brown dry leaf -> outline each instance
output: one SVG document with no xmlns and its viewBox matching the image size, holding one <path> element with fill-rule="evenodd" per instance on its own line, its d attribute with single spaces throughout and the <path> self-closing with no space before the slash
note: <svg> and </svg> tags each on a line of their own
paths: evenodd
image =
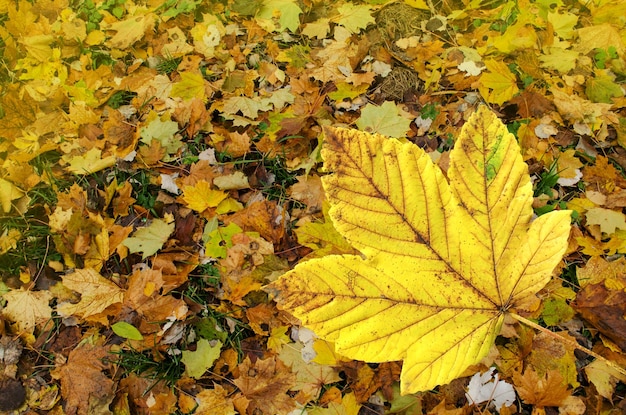
<svg viewBox="0 0 626 415">
<path fill-rule="evenodd" d="M 141 307 L 144 307 L 147 302 L 152 300 L 158 296 L 164 283 L 161 271 L 159 270 L 145 269 L 143 270 L 135 270 L 132 275 L 128 277 L 128 287 L 124 296 L 124 304 L 139 312 Z"/>
<path fill-rule="evenodd" d="M 289 370 L 282 362 L 274 357 L 271 357 L 264 360 L 257 360 L 253 365 L 249 357 L 246 357 L 242 363 L 238 366 L 239 376 L 232 381 L 240 390 L 245 398 L 249 401 L 247 409 L 247 413 L 254 413 L 255 410 L 259 410 L 264 414 L 285 414 L 296 408 L 296 401 L 286 393 L 296 385 L 296 375 Z"/>
<path fill-rule="evenodd" d="M 143 145 L 139 146 L 139 152 L 138 150 L 137 160 L 141 162 L 145 167 L 149 167 L 158 166 L 166 154 L 166 149 L 162 147 L 161 143 L 156 140 L 152 140 L 150 145 Z"/>
<path fill-rule="evenodd" d="M 585 182 L 593 186 L 588 188 L 599 191 L 605 194 L 609 194 L 613 192 L 616 186 L 622 188 L 626 188 L 626 180 L 621 175 L 619 171 L 610 163 L 608 158 L 600 155 L 598 155 L 595 160 L 595 164 L 584 167 L 583 172 L 583 177 Z"/>
<path fill-rule="evenodd" d="M 447 409 L 445 400 L 441 400 L 438 405 L 428 412 L 428 415 L 467 415 L 471 413 L 471 408 L 467 405 L 461 408 L 457 408 Z"/>
<path fill-rule="evenodd" d="M 132 185 L 128 182 L 124 182 L 117 190 L 118 195 L 112 200 L 113 212 L 114 217 L 121 216 L 127 216 L 129 213 L 129 209 L 137 200 L 131 196 L 133 190 Z"/>
<path fill-rule="evenodd" d="M 37 114 L 39 111 L 37 104 L 26 96 L 22 97 L 16 85 L 9 89 L 8 93 L 2 96 L 0 104 L 6 115 L 0 119 L 0 129 L 3 135 L 9 139 L 14 139 L 22 135 L 23 130 L 34 122 L 37 118 Z"/>
<path fill-rule="evenodd" d="M 210 119 L 210 115 L 205 106 L 202 99 L 198 98 L 194 98 L 189 101 L 183 102 L 185 103 L 178 106 L 173 115 L 181 125 L 186 125 L 185 131 L 189 137 L 193 137 L 199 132 L 204 129 Z"/>
<path fill-rule="evenodd" d="M 260 290 L 262 286 L 260 282 L 255 280 L 249 273 L 245 273 L 245 275 L 236 275 L 232 273 L 225 278 L 222 278 L 222 282 L 224 286 L 224 290 L 223 299 L 231 302 L 236 305 L 245 306 L 248 304 L 244 301 L 244 297 L 251 292 Z"/>
<path fill-rule="evenodd" d="M 173 318 L 180 320 L 184 319 L 188 312 L 188 308 L 183 299 L 175 298 L 170 295 L 161 295 L 161 291 L 165 284 L 164 279 L 160 270 L 145 269 L 136 271 L 129 277 L 129 287 L 125 294 L 124 304 L 129 309 L 143 317 L 139 325 L 139 329 L 143 334 L 159 332 L 160 328 L 160 324 L 156 324 L 167 320 Z"/>
<path fill-rule="evenodd" d="M 623 318 L 626 314 L 626 276 L 621 275 L 607 275 L 605 280 L 601 283 L 589 284 L 577 293 L 576 300 L 572 305 L 580 314 L 583 318 L 589 322 L 603 334 L 616 343 L 622 350 L 626 350 L 626 320 Z"/>
<path fill-rule="evenodd" d="M 322 208 L 322 204 L 325 199 L 325 195 L 322 187 L 321 178 L 317 175 L 310 175 L 306 176 L 297 176 L 298 183 L 291 186 L 289 193 L 291 197 L 307 205 L 307 212 L 312 213 L 319 212 Z"/>
<path fill-rule="evenodd" d="M 182 250 L 173 250 L 156 255 L 153 259 L 152 264 L 152 268 L 156 270 L 161 270 L 164 281 L 163 292 L 167 293 L 185 283 L 188 279 L 189 273 L 199 264 L 199 254 L 180 249 Z"/>
<path fill-rule="evenodd" d="M 325 385 L 331 384 L 341 380 L 337 370 L 330 366 L 318 364 L 314 362 L 304 362 L 301 350 L 305 346 L 301 343 L 291 343 L 283 346 L 278 358 L 286 364 L 296 376 L 296 385 L 290 389 L 293 391 L 300 391 L 296 397 L 299 403 L 303 405 L 317 398 Z"/>
<path fill-rule="evenodd" d="M 276 244 L 285 236 L 285 219 L 283 209 L 273 201 L 264 200 L 252 203 L 242 210 L 233 214 L 224 220 L 225 224 L 235 223 L 245 231 L 254 231 L 259 233 L 261 237 Z"/>
<path fill-rule="evenodd" d="M 135 126 L 128 121 L 119 110 L 111 110 L 109 113 L 109 117 L 103 124 L 103 130 L 106 141 L 110 144 L 117 146 L 116 155 L 121 158 L 125 156 L 136 148 L 139 136 L 137 135 Z"/>
<path fill-rule="evenodd" d="M 530 367 L 525 370 L 523 375 L 516 373 L 513 377 L 516 391 L 524 403 L 541 407 L 557 407 L 561 405 L 565 399 L 571 395 L 572 390 L 568 389 L 561 375 L 555 371 L 548 371 L 542 378 Z"/>
<path fill-rule="evenodd" d="M 133 226 L 124 226 L 113 224 L 108 226 L 109 236 L 109 256 L 113 255 L 116 251 L 122 261 L 127 256 L 128 252 L 128 248 L 121 243 L 131 234 L 133 230 Z"/>
<path fill-rule="evenodd" d="M 605 206 L 608 208 L 617 208 L 617 207 L 621 208 L 626 207 L 626 189 L 620 189 L 620 190 L 607 196 L 606 199 Z"/>
<path fill-rule="evenodd" d="M 183 178 L 180 184 L 181 188 L 185 186 L 194 186 L 198 182 L 203 180 L 211 184 L 215 175 L 213 168 L 210 164 L 208 160 L 199 160 L 199 161 L 191 165 L 189 175 Z"/>
<path fill-rule="evenodd" d="M 177 400 L 173 388 L 171 388 L 164 382 L 151 379 L 142 378 L 132 373 L 119 382 L 119 392 L 128 394 L 129 403 L 131 404 L 132 414 L 137 415 L 168 415 L 172 413 L 176 410 L 176 404 Z"/>
<path fill-rule="evenodd" d="M 268 336 L 270 330 L 281 325 L 281 321 L 277 319 L 278 311 L 276 308 L 275 303 L 265 304 L 262 303 L 246 310 L 246 316 L 248 320 L 248 323 L 255 333 L 264 336 Z"/>
<path fill-rule="evenodd" d="M 251 140 L 246 131 L 242 134 L 237 132 L 228 132 L 225 140 L 216 144 L 216 149 L 219 151 L 223 151 L 227 152 L 230 156 L 235 157 L 239 157 L 243 156 L 250 151 Z"/>
<path fill-rule="evenodd" d="M 56 207 L 65 210 L 72 210 L 75 212 L 84 212 L 87 207 L 87 194 L 85 190 L 80 187 L 76 182 L 70 187 L 69 191 L 57 194 L 58 199 Z"/>
<path fill-rule="evenodd" d="M 585 288 L 588 284 L 596 284 L 603 283 L 606 278 L 616 278 L 621 279 L 626 278 L 626 258 L 620 258 L 614 261 L 609 261 L 599 256 L 592 256 L 587 262 L 584 267 L 577 269 L 577 278 L 581 288 Z"/>
<path fill-rule="evenodd" d="M 70 352 L 67 363 L 53 371 L 52 376 L 61 381 L 61 393 L 65 400 L 64 410 L 67 415 L 98 414 L 110 413 L 108 408 L 115 395 L 114 382 L 104 374 L 103 370 L 107 369 L 108 365 L 104 363 L 109 356 L 108 348 L 90 344 L 83 344 Z"/>
<path fill-rule="evenodd" d="M 351 388 L 354 392 L 357 402 L 362 403 L 367 402 L 371 395 L 379 389 L 382 384 L 381 379 L 377 379 L 375 371 L 370 366 L 363 362 L 357 361 L 348 361 L 342 365 L 341 370 L 345 372 L 348 377 L 351 381 Z"/>
<path fill-rule="evenodd" d="M 540 118 L 545 114 L 555 110 L 554 106 L 551 101 L 546 98 L 544 94 L 532 91 L 525 91 L 509 101 L 511 104 L 515 104 L 518 108 L 517 113 L 523 118 Z"/>
<path fill-rule="evenodd" d="M 574 354 L 574 349 L 566 343 L 552 335 L 542 332 L 538 332 L 533 339 L 530 355 L 526 359 L 526 364 L 531 366 L 540 376 L 548 372 L 553 371 L 558 372 L 565 384 L 568 384 L 575 388 L 579 386 L 577 379 L 577 375 L 576 358 Z M 575 343 L 576 339 L 569 335 L 567 331 L 556 333 L 565 339 Z"/>
<path fill-rule="evenodd" d="M 194 415 L 234 415 L 236 414 L 232 400 L 227 397 L 228 393 L 223 387 L 218 384 L 214 384 L 214 389 L 205 389 L 198 393 L 195 398 L 198 402 L 198 407 L 194 413 Z"/>
</svg>

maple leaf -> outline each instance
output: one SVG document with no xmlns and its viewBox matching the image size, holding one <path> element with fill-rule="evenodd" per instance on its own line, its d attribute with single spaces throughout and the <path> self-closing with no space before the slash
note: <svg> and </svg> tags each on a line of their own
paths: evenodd
<svg viewBox="0 0 626 415">
<path fill-rule="evenodd" d="M 52 314 L 52 309 L 49 305 L 49 301 L 53 298 L 49 291 L 33 291 L 20 289 L 9 291 L 1 296 L 7 302 L 2 310 L 2 314 L 10 320 L 16 322 L 18 330 L 29 333 L 32 333 L 36 325 L 49 320 Z"/>
<path fill-rule="evenodd" d="M 145 33 L 149 31 L 154 27 L 155 21 L 155 16 L 151 13 L 141 16 L 132 16 L 124 20 L 112 23 L 108 25 L 107 30 L 115 31 L 116 34 L 106 42 L 111 47 L 120 49 L 124 49 L 128 48 L 144 37 Z"/>
<path fill-rule="evenodd" d="M 366 28 L 368 24 L 375 24 L 375 20 L 371 14 L 371 10 L 369 6 L 365 5 L 354 5 L 350 3 L 346 3 L 338 7 L 339 17 L 335 20 L 338 24 L 343 26 L 352 33 L 357 33 L 362 29 Z"/>
<path fill-rule="evenodd" d="M 532 221 L 532 184 L 515 139 L 493 113 L 481 106 L 465 124 L 450 156 L 449 183 L 423 150 L 411 144 L 351 130 L 328 128 L 322 154 L 327 170 L 334 173 L 322 179 L 331 206 L 330 215 L 338 231 L 364 255 L 329 256 L 304 262 L 270 285 L 281 308 L 290 312 L 325 340 L 334 342 L 337 352 L 350 358 L 374 362 L 404 360 L 401 378 L 403 394 L 429 389 L 454 379 L 486 355 L 499 332 L 506 313 L 527 297 L 533 295 L 547 283 L 566 248 L 570 227 L 570 211 L 557 211 L 546 214 Z"/>
<path fill-rule="evenodd" d="M 500 105 L 509 100 L 519 91 L 515 74 L 512 73 L 505 63 L 491 59 L 484 62 L 484 63 L 489 72 L 481 74 L 479 90 L 484 99 L 488 102 Z"/>
<path fill-rule="evenodd" d="M 144 259 L 156 253 L 168 239 L 170 234 L 174 231 L 175 225 L 174 223 L 167 223 L 166 221 L 159 219 L 155 219 L 149 226 L 138 229 L 133 235 L 132 237 L 128 237 L 122 241 L 122 244 L 126 246 L 131 253 L 143 252 L 142 259 Z"/>
<path fill-rule="evenodd" d="M 62 277 L 64 286 L 81 294 L 81 300 L 76 304 L 65 303 L 59 305 L 57 309 L 62 315 L 66 316 L 75 315 L 83 318 L 87 318 L 100 313 L 113 304 L 123 302 L 124 291 L 114 283 L 103 277 L 95 270 L 88 268 L 86 269 L 77 269 L 73 272 Z"/>
<path fill-rule="evenodd" d="M 376 133 L 393 137 L 404 137 L 410 127 L 410 120 L 401 116 L 395 103 L 387 101 L 380 106 L 376 106 L 372 104 L 368 104 L 361 110 L 361 116 L 356 123 L 359 129 L 372 133 Z"/>
<path fill-rule="evenodd" d="M 85 155 L 67 157 L 69 161 L 68 171 L 75 174 L 91 174 L 112 166 L 116 163 L 116 157 L 112 155 L 102 158 L 102 153 L 100 149 L 93 148 L 83 154 Z"/>
<path fill-rule="evenodd" d="M 269 111 L 272 107 L 271 102 L 267 99 L 256 99 L 245 97 L 232 97 L 224 101 L 224 114 L 236 114 L 239 110 L 246 117 L 253 119 L 257 118 L 259 112 Z"/>
<path fill-rule="evenodd" d="M 280 360 L 290 367 L 292 372 L 296 374 L 296 384 L 290 389 L 293 391 L 299 391 L 300 398 L 308 402 L 316 398 L 321 391 L 324 385 L 330 384 L 341 380 L 337 370 L 331 366 L 323 365 L 313 362 L 304 362 L 301 351 L 303 344 L 289 344 L 289 347 L 284 347 L 278 356 Z"/>
<path fill-rule="evenodd" d="M 61 381 L 61 393 L 65 400 L 65 412 L 69 415 L 92 413 L 110 413 L 108 407 L 115 395 L 114 382 L 102 372 L 110 366 L 104 362 L 108 355 L 108 348 L 90 344 L 83 344 L 71 351 L 68 356 L 67 363 L 55 369 L 52 375 Z"/>
<path fill-rule="evenodd" d="M 205 180 L 201 180 L 193 186 L 185 186 L 183 190 L 183 199 L 186 203 L 188 207 L 199 212 L 203 212 L 210 207 L 217 207 L 223 200 L 227 198 L 228 194 L 222 191 L 211 189 L 211 185 Z"/>
<path fill-rule="evenodd" d="M 212 367 L 215 361 L 220 355 L 222 344 L 218 339 L 213 346 L 207 339 L 200 339 L 198 342 L 196 351 L 183 350 L 182 355 L 181 362 L 185 365 L 187 374 L 195 379 L 199 379 L 208 369 Z"/>
<path fill-rule="evenodd" d="M 22 198 L 26 193 L 12 183 L 0 177 L 0 205 L 4 213 L 8 213 L 12 207 L 12 201 Z"/>
<path fill-rule="evenodd" d="M 195 397 L 198 402 L 198 407 L 194 414 L 201 415 L 236 415 L 232 401 L 227 397 L 228 393 L 223 387 L 218 384 L 214 384 L 214 389 L 207 389 L 203 390 Z"/>
<path fill-rule="evenodd" d="M 279 14 L 280 31 L 287 29 L 293 32 L 297 30 L 300 23 L 299 17 L 303 10 L 298 6 L 296 1 L 292 0 L 263 0 L 261 8 L 257 12 L 255 17 L 258 19 L 265 19 L 270 21 L 275 16 L 275 12 Z"/>
<path fill-rule="evenodd" d="M 206 102 L 205 82 L 201 74 L 185 72 L 181 73 L 181 81 L 173 85 L 171 93 L 171 97 L 180 97 L 185 100 L 190 100 L 194 98 L 198 98 Z"/>
<path fill-rule="evenodd" d="M 245 398 L 249 400 L 248 413 L 254 413 L 255 409 L 259 409 L 264 414 L 271 414 L 288 413 L 295 408 L 295 400 L 287 395 L 287 391 L 291 389 L 296 383 L 296 375 L 290 372 L 286 366 L 281 361 L 271 357 L 264 360 L 257 359 L 254 365 L 248 356 L 238 367 L 240 376 L 232 381 L 241 391 Z"/>
</svg>

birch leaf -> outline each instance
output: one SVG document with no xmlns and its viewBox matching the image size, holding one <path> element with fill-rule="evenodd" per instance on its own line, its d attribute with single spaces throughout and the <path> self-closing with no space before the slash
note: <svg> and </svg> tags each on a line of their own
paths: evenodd
<svg viewBox="0 0 626 415">
<path fill-rule="evenodd" d="M 516 141 L 494 114 L 482 106 L 465 124 L 452 152 L 448 180 L 423 151 L 412 144 L 353 130 L 327 128 L 322 156 L 328 171 L 333 173 L 322 179 L 331 206 L 330 215 L 336 228 L 362 255 L 329 256 L 304 262 L 269 286 L 281 308 L 290 312 L 323 339 L 335 343 L 337 352 L 350 358 L 374 362 L 404 360 L 401 378 L 402 394 L 426 390 L 453 380 L 486 355 L 499 332 L 506 313 L 545 286 L 565 251 L 570 228 L 570 211 L 557 211 L 546 214 L 532 221 L 532 185 Z"/>
</svg>

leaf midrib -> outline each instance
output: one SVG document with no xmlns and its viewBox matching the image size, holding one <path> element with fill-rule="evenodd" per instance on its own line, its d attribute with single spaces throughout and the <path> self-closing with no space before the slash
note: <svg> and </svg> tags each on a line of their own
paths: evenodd
<svg viewBox="0 0 626 415">
<path fill-rule="evenodd" d="M 489 311 L 496 309 L 500 309 L 500 305 L 496 304 L 460 272 L 453 267 L 448 260 L 443 257 L 439 252 L 430 245 L 407 219 L 405 215 L 400 213 L 398 209 L 391 201 L 388 197 L 384 195 L 376 184 L 373 179 L 374 174 L 368 176 L 365 172 L 352 156 L 341 141 L 336 139 L 335 144 L 340 148 L 346 159 L 348 159 L 357 171 L 359 171 L 362 175 L 378 193 L 379 199 L 383 200 L 391 206 L 396 213 L 401 217 L 403 222 L 409 227 L 419 240 L 417 242 L 427 246 L 429 250 L 435 254 L 438 259 L 443 262 L 450 272 L 456 275 L 461 279 L 466 282 L 477 295 L 488 300 L 495 307 Z M 404 182 L 402 171 L 398 166 L 401 181 Z M 421 173 L 418 177 L 423 187 L 424 184 Z M 426 208 L 426 216 L 430 225 L 430 219 L 427 214 L 428 210 Z M 454 194 L 450 191 L 450 197 L 454 200 Z M 428 198 L 425 198 L 426 206 L 428 205 Z M 382 252 L 377 246 L 375 249 Z M 337 174 L 335 171 L 331 174 Z M 451 184 L 446 180 L 449 186 Z M 402 200 L 406 200 L 403 196 Z M 430 231 L 430 226 L 427 227 Z M 437 166 L 432 166 L 436 168 Z"/>
</svg>

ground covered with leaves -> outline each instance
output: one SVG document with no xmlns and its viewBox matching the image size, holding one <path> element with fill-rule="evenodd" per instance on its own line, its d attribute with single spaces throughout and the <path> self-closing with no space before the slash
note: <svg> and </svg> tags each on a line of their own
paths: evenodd
<svg viewBox="0 0 626 415">
<path fill-rule="evenodd" d="M 464 414 L 477 413 L 620 414 L 626 412 L 626 376 L 604 361 L 572 348 L 574 341 L 620 366 L 626 366 L 626 218 L 622 210 L 626 205 L 626 4 L 621 0 L 519 0 L 423 2 L 279 0 L 84 1 L 22 0 L 0 3 L 0 210 L 0 410 L 12 413 L 91 414 Z M 574 214 L 568 249 L 549 284 L 518 312 L 566 340 L 508 320 L 487 357 L 457 380 L 430 391 L 400 395 L 401 362 L 368 363 L 346 359 L 287 312 L 279 310 L 266 286 L 300 262 L 329 255 L 359 253 L 333 228 L 320 178 L 325 175 L 320 154 L 324 126 L 341 126 L 403 138 L 420 146 L 445 173 L 451 150 L 463 124 L 481 103 L 489 106 L 516 137 L 533 181 L 535 215 L 569 208 Z"/>
</svg>

